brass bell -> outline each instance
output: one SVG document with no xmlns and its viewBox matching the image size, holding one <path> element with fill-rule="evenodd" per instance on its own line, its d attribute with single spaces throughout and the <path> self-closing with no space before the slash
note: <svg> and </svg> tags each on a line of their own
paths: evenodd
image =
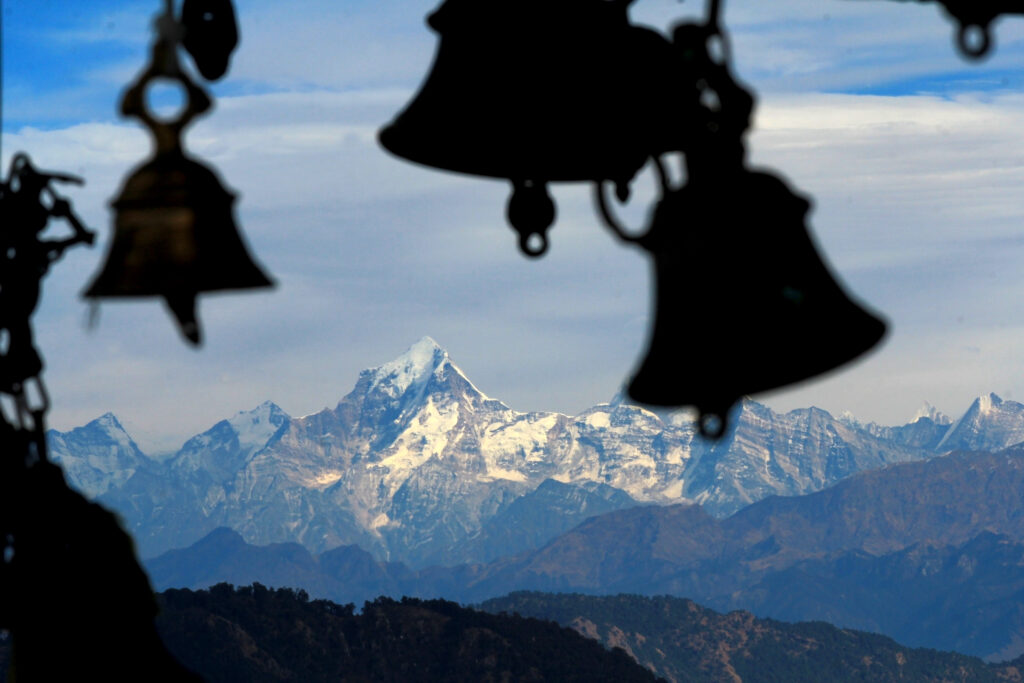
<svg viewBox="0 0 1024 683">
<path fill-rule="evenodd" d="M 804 223 L 810 202 L 790 190 L 783 181 L 771 174 L 740 169 L 708 180 L 692 179 L 687 185 L 668 194 L 655 209 L 651 228 L 640 243 L 652 255 L 656 284 L 653 322 L 647 351 L 626 391 L 636 402 L 654 406 L 695 406 L 700 414 L 698 425 L 705 436 L 721 436 L 729 408 L 744 396 L 800 382 L 845 364 L 873 347 L 885 335 L 886 323 L 848 297 L 822 260 Z"/>
<path fill-rule="evenodd" d="M 380 144 L 392 153 L 410 161 L 445 170 L 510 180 L 517 191 L 551 182 L 612 181 L 623 189 L 652 155 L 679 149 L 677 126 L 680 96 L 673 84 L 675 54 L 669 41 L 656 31 L 629 24 L 626 9 L 633 0 L 446 0 L 427 22 L 441 37 L 432 69 L 415 98 L 379 135 Z M 541 217 L 550 211 L 544 201 L 536 201 L 536 215 L 522 210 L 534 200 L 523 198 L 509 214 L 522 217 L 521 243 L 540 230 Z"/>
<path fill-rule="evenodd" d="M 159 32 L 150 63 L 139 79 L 126 91 L 121 104 L 122 114 L 139 118 L 155 137 L 155 155 L 132 172 L 112 205 L 115 212 L 114 235 L 103 267 L 82 295 L 88 299 L 163 296 L 183 335 L 194 344 L 200 344 L 201 334 L 195 311 L 196 296 L 203 292 L 273 286 L 270 280 L 250 257 L 234 219 L 235 196 L 227 191 L 213 170 L 184 153 L 180 135 L 193 118 L 211 107 L 208 95 L 182 72 L 175 50 L 183 30 L 173 17 L 172 3 L 167 2 L 164 14 L 157 21 Z M 160 121 L 147 108 L 144 97 L 146 87 L 157 77 L 178 81 L 187 93 L 186 107 L 177 120 Z"/>
<path fill-rule="evenodd" d="M 103 268 L 84 293 L 89 298 L 163 296 L 186 338 L 198 345 L 201 334 L 195 316 L 195 297 L 199 292 L 266 287 L 273 284 L 251 258 L 239 234 L 233 215 L 234 196 L 225 190 L 215 173 L 202 164 L 179 154 L 164 154 L 143 165 L 131 174 L 117 199 L 111 203 L 116 213 L 113 239 Z"/>
</svg>

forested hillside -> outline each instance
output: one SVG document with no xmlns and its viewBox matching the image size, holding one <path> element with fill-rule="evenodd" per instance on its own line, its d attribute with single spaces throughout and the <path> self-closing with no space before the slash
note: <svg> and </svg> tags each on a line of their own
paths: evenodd
<svg viewBox="0 0 1024 683">
<path fill-rule="evenodd" d="M 447 601 L 394 600 L 383 598 L 365 604 L 358 615 L 354 606 L 309 599 L 305 592 L 286 589 L 270 590 L 258 584 L 238 589 L 221 583 L 207 591 L 171 590 L 160 595 L 162 612 L 157 625 L 168 647 L 183 663 L 213 683 L 233 681 L 260 682 L 394 681 L 402 683 L 444 681 L 654 682 L 657 678 L 620 650 L 607 650 L 595 641 L 550 621 L 491 614 L 472 610 Z"/>
</svg>

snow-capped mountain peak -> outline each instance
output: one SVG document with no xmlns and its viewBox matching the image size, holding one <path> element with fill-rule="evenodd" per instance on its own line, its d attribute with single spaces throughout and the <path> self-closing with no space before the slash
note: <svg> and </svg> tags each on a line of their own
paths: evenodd
<svg viewBox="0 0 1024 683">
<path fill-rule="evenodd" d="M 128 450 L 132 450 L 136 449 L 134 442 L 129 435 L 116 416 L 112 412 L 108 412 L 89 423 L 86 428 L 98 429 L 121 446 Z"/>
<path fill-rule="evenodd" d="M 248 411 L 241 411 L 227 421 L 236 434 L 240 448 L 249 454 L 264 447 L 289 417 L 281 408 L 272 402 L 266 401 L 255 409 Z"/>
<path fill-rule="evenodd" d="M 440 346 L 431 337 L 423 337 L 399 357 L 378 367 L 364 370 L 354 391 L 343 402 L 352 398 L 361 402 L 363 411 L 382 410 L 389 415 L 388 421 L 394 424 L 402 423 L 404 418 L 417 414 L 433 398 L 443 401 L 455 400 L 472 410 L 481 405 L 486 405 L 492 409 L 507 409 L 507 406 L 491 399 L 481 392 L 451 360 L 447 351 Z"/>
<path fill-rule="evenodd" d="M 369 371 L 371 375 L 369 390 L 384 393 L 391 397 L 396 398 L 427 383 L 431 377 L 437 375 L 446 364 L 450 364 L 449 354 L 430 337 L 423 337 L 397 358 Z"/>
<path fill-rule="evenodd" d="M 93 420 L 90 424 L 116 429 L 123 429 L 123 428 L 115 415 L 112 412 L 108 412 Z"/>
<path fill-rule="evenodd" d="M 927 418 L 940 425 L 949 425 L 953 423 L 949 417 L 927 401 L 925 401 L 909 422 L 912 424 L 923 418 Z"/>
<path fill-rule="evenodd" d="M 992 411 L 1003 403 L 1002 399 L 994 393 L 990 393 L 986 395 L 979 396 L 976 402 L 978 405 L 979 414 L 986 415 L 992 413 Z"/>
<path fill-rule="evenodd" d="M 838 417 L 839 421 L 846 425 L 856 428 L 864 428 L 866 425 L 862 422 L 849 410 L 844 410 Z"/>
<path fill-rule="evenodd" d="M 187 441 L 173 458 L 174 466 L 187 471 L 203 469 L 217 472 L 219 476 L 227 476 L 235 471 L 266 446 L 291 418 L 274 403 L 268 401 L 251 410 L 239 412 L 230 419 L 222 420 L 205 432 Z"/>
<path fill-rule="evenodd" d="M 134 457 L 145 457 L 115 415 L 108 411 L 103 415 L 91 421 L 83 427 L 79 427 L 65 434 L 61 434 L 51 430 L 51 438 L 60 438 L 62 443 L 67 439 L 74 439 L 77 444 L 88 444 L 105 448 L 119 450 Z"/>
<path fill-rule="evenodd" d="M 50 430 L 47 435 L 51 459 L 61 464 L 69 478 L 88 496 L 96 497 L 122 484 L 133 475 L 137 468 L 146 464 L 148 460 L 115 416 L 109 412 L 85 425 L 64 433 Z"/>
<path fill-rule="evenodd" d="M 959 449 L 985 451 L 999 450 L 1024 441 L 1024 404 L 1009 400 L 1005 400 L 993 393 L 977 397 L 968 409 L 949 429 L 937 448 L 945 451 Z"/>
</svg>

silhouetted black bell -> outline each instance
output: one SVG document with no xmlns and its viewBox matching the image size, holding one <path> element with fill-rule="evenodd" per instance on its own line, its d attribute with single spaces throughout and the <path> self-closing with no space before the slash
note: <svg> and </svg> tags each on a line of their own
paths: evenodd
<svg viewBox="0 0 1024 683">
<path fill-rule="evenodd" d="M 667 39 L 657 32 L 629 24 L 626 10 L 631 0 L 447 0 L 427 21 L 441 37 L 432 70 L 414 99 L 379 136 L 380 143 L 392 153 L 407 160 L 445 170 L 511 180 L 516 188 L 553 182 L 613 181 L 623 188 L 651 156 L 680 148 L 678 125 L 681 95 L 674 81 L 676 55 Z"/>
<path fill-rule="evenodd" d="M 84 293 L 85 298 L 161 296 L 165 299 L 186 338 L 198 345 L 201 335 L 195 313 L 195 298 L 198 293 L 221 290 L 269 287 L 273 283 L 252 260 L 243 242 L 233 217 L 234 196 L 226 191 L 213 171 L 178 152 L 160 155 L 135 170 L 112 205 L 116 213 L 113 239 L 103 268 Z"/>
<path fill-rule="evenodd" d="M 705 180 L 695 179 L 662 199 L 641 245 L 652 254 L 656 281 L 653 322 L 647 351 L 627 390 L 632 400 L 654 406 L 695 406 L 700 413 L 699 426 L 706 435 L 719 436 L 729 407 L 744 396 L 796 383 L 836 368 L 869 350 L 885 335 L 885 323 L 849 298 L 823 263 L 804 223 L 810 204 L 772 174 L 743 170 Z"/>
</svg>

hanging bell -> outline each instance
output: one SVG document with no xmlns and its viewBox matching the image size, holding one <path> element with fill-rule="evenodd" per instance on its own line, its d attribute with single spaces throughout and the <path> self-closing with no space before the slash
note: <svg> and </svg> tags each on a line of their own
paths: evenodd
<svg viewBox="0 0 1024 683">
<path fill-rule="evenodd" d="M 407 160 L 444 170 L 511 180 L 515 190 L 552 182 L 611 181 L 624 188 L 651 156 L 680 148 L 677 138 L 678 89 L 673 86 L 675 54 L 668 40 L 657 32 L 630 24 L 626 10 L 633 0 L 446 0 L 427 22 L 441 36 L 433 68 L 416 96 L 391 124 L 380 131 L 379 141 L 388 151 Z M 516 226 L 522 236 L 539 232 L 531 226 L 547 209 L 537 204 L 538 213 L 518 211 L 526 222 Z"/>
<path fill-rule="evenodd" d="M 273 283 L 251 259 L 234 220 L 235 196 L 227 191 L 213 170 L 186 155 L 181 144 L 182 131 L 194 117 L 210 108 L 209 96 L 181 70 L 175 50 L 181 30 L 172 13 L 172 3 L 167 3 L 165 13 L 157 21 L 159 32 L 150 63 L 138 81 L 126 91 L 121 104 L 122 114 L 139 118 L 153 134 L 156 149 L 153 157 L 130 173 L 112 207 L 115 212 L 114 232 L 104 266 L 82 295 L 87 299 L 162 296 L 186 339 L 197 346 L 202 338 L 195 310 L 196 296 L 201 292 L 268 287 Z M 157 77 L 178 81 L 187 92 L 186 107 L 175 121 L 158 120 L 146 107 L 145 90 Z"/>
<path fill-rule="evenodd" d="M 706 182 L 696 179 L 665 197 L 656 208 L 651 227 L 640 243 L 652 256 L 656 284 L 653 321 L 648 349 L 626 391 L 635 402 L 655 406 L 695 406 L 700 414 L 698 424 L 703 434 L 718 438 L 726 427 L 726 413 L 741 397 L 793 384 L 821 374 L 853 360 L 877 344 L 885 334 L 885 322 L 856 303 L 842 289 L 823 262 L 804 224 L 810 202 L 793 192 L 775 175 L 742 169 Z"/>
<path fill-rule="evenodd" d="M 184 336 L 196 345 L 202 336 L 195 315 L 195 297 L 199 292 L 266 287 L 273 284 L 251 258 L 239 234 L 233 215 L 234 196 L 225 190 L 215 173 L 200 163 L 184 155 L 162 155 L 137 169 L 131 174 L 112 206 L 116 214 L 113 239 L 103 269 L 83 294 L 88 298 L 163 296 L 173 313 Z"/>
</svg>

